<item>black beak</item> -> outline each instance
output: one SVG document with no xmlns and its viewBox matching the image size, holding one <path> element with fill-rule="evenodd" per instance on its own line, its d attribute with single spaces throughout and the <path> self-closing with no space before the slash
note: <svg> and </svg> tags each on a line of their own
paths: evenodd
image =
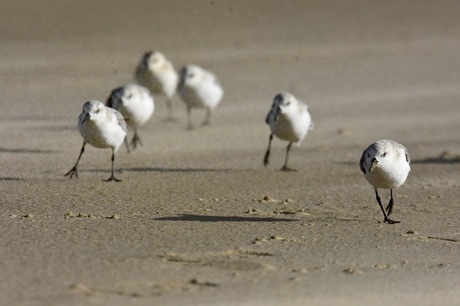
<svg viewBox="0 0 460 306">
<path fill-rule="evenodd" d="M 88 113 L 86 113 L 85 117 L 83 119 L 82 124 L 83 124 L 90 118 L 90 114 Z"/>
<path fill-rule="evenodd" d="M 372 172 L 377 165 L 378 164 L 378 160 L 375 158 L 374 157 L 371 161 L 371 164 L 369 169 L 369 173 Z"/>
</svg>

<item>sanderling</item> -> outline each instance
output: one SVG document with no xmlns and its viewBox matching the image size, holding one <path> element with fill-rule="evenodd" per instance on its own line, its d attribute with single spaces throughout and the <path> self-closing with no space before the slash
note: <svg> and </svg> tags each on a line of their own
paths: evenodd
<svg viewBox="0 0 460 306">
<path fill-rule="evenodd" d="M 133 150 L 136 149 L 138 142 L 141 146 L 142 143 L 139 137 L 137 129 L 148 121 L 154 112 L 154 101 L 153 97 L 148 89 L 142 86 L 135 84 L 130 84 L 116 88 L 112 91 L 106 102 L 106 106 L 110 107 L 119 111 L 123 116 L 128 126 L 133 126 L 134 134 L 131 143 Z M 130 150 L 129 145 L 126 136 L 125 143 L 129 153 Z"/>
<path fill-rule="evenodd" d="M 179 79 L 178 74 L 173 65 L 161 52 L 157 51 L 156 52 L 148 51 L 143 56 L 135 71 L 134 76 L 137 83 L 147 88 L 155 95 L 157 94 L 166 96 L 166 104 L 168 112 L 168 119 L 172 120 L 172 98 L 176 91 Z"/>
<path fill-rule="evenodd" d="M 271 144 L 274 135 L 281 139 L 289 142 L 286 151 L 285 162 L 281 170 L 286 171 L 292 170 L 287 165 L 290 148 L 293 142 L 299 144 L 303 139 L 309 130 L 313 129 L 313 124 L 308 107 L 305 103 L 297 99 L 292 95 L 288 93 L 280 93 L 275 96 L 270 110 L 266 118 L 266 122 L 270 127 L 271 132 L 269 139 L 268 147 L 264 159 L 264 166 L 266 167 L 269 163 Z"/>
<path fill-rule="evenodd" d="M 189 128 L 193 127 L 191 120 L 191 108 L 206 108 L 206 116 L 202 124 L 206 125 L 210 123 L 209 121 L 211 113 L 217 106 L 220 102 L 223 96 L 223 90 L 218 80 L 214 74 L 196 65 L 187 65 L 180 70 L 180 79 L 178 87 L 178 90 L 187 108 L 187 117 Z"/>
<path fill-rule="evenodd" d="M 78 179 L 78 165 L 84 151 L 86 143 L 88 143 L 97 148 L 112 148 L 112 164 L 111 177 L 106 181 L 121 181 L 114 177 L 114 167 L 115 153 L 122 144 L 126 136 L 127 128 L 126 123 L 121 113 L 114 109 L 107 107 L 101 102 L 93 100 L 86 102 L 83 106 L 83 110 L 79 117 L 78 124 L 79 131 L 83 138 L 83 145 L 76 163 L 72 169 L 64 175 L 71 178 L 74 174 Z"/>
<path fill-rule="evenodd" d="M 392 211 L 394 205 L 393 196 L 393 189 L 399 187 L 405 182 L 410 170 L 410 158 L 407 149 L 402 145 L 392 140 L 380 140 L 370 145 L 363 153 L 360 160 L 360 168 L 368 182 L 374 187 L 375 191 L 376 199 L 384 215 L 384 222 L 388 222 L 390 224 L 398 223 L 401 221 L 395 221 L 388 218 Z M 391 195 L 389 203 L 384 211 L 378 192 L 378 188 L 386 189 L 390 189 L 390 195 Z"/>
</svg>

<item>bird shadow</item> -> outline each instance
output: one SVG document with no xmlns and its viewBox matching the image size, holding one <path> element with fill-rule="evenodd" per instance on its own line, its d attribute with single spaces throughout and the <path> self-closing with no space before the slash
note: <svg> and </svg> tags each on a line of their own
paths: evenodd
<svg viewBox="0 0 460 306">
<path fill-rule="evenodd" d="M 26 179 L 15 177 L 0 177 L 0 181 L 22 181 Z"/>
<path fill-rule="evenodd" d="M 423 159 L 411 160 L 411 163 L 418 164 L 449 164 L 460 163 L 460 155 L 452 153 L 448 151 L 445 151 L 435 157 L 428 157 Z"/>
<path fill-rule="evenodd" d="M 197 168 L 178 168 L 156 167 L 143 167 L 139 168 L 124 168 L 114 169 L 114 173 L 133 172 L 148 172 L 171 173 L 195 173 L 204 172 L 202 173 L 211 172 L 225 172 L 234 171 L 236 170 L 229 169 Z M 112 171 L 109 169 L 100 169 L 93 168 L 91 169 L 84 169 L 80 172 L 101 173 L 109 173 Z"/>
<path fill-rule="evenodd" d="M 230 216 L 215 216 L 205 215 L 183 214 L 179 214 L 178 216 L 164 217 L 157 218 L 153 218 L 153 220 L 166 221 L 187 221 L 210 222 L 288 222 L 299 221 L 294 219 L 286 219 L 267 217 L 252 217 Z"/>
<path fill-rule="evenodd" d="M 0 148 L 0 153 L 4 153 L 23 154 L 44 154 L 55 153 L 58 151 L 52 150 L 33 149 L 21 148 Z"/>
<path fill-rule="evenodd" d="M 412 164 L 451 164 L 460 163 L 460 156 L 459 154 L 455 154 L 448 151 L 443 152 L 437 156 L 433 157 L 428 157 L 420 159 L 413 159 L 409 162 Z M 341 161 L 343 162 L 338 162 L 339 164 L 348 165 L 358 165 L 358 163 L 353 161 Z"/>
<path fill-rule="evenodd" d="M 181 173 L 196 172 L 224 172 L 235 171 L 231 169 L 227 169 L 205 168 L 178 168 L 156 167 L 142 167 L 140 168 L 126 168 L 120 169 L 121 171 L 134 172 L 162 172 L 160 173 L 169 172 L 173 172 L 171 173 L 177 172 Z"/>
</svg>

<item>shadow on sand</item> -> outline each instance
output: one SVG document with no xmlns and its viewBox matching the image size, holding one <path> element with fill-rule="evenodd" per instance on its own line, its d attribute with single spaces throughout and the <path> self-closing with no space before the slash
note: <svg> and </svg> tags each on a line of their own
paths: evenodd
<svg viewBox="0 0 460 306">
<path fill-rule="evenodd" d="M 219 216 L 201 215 L 185 214 L 181 214 L 177 216 L 155 218 L 152 220 L 169 221 L 187 221 L 210 222 L 288 222 L 299 221 L 294 219 L 288 219 L 265 217 L 251 217 L 229 216 Z"/>
<path fill-rule="evenodd" d="M 155 167 L 143 167 L 141 168 L 128 168 L 120 169 L 121 171 L 134 172 L 168 172 L 179 173 L 198 172 L 223 172 L 234 171 L 230 169 L 225 169 L 203 168 L 177 168 Z"/>
<path fill-rule="evenodd" d="M 414 160 L 411 161 L 411 163 L 418 164 L 447 164 L 460 163 L 460 155 L 458 154 L 453 153 L 449 151 L 443 151 L 441 154 L 435 157 L 430 157 L 422 159 Z"/>
<path fill-rule="evenodd" d="M 19 148 L 0 148 L 0 153 L 13 153 L 13 154 L 17 153 L 22 154 L 44 154 L 55 153 L 58 151 L 50 150 L 35 149 Z"/>
</svg>

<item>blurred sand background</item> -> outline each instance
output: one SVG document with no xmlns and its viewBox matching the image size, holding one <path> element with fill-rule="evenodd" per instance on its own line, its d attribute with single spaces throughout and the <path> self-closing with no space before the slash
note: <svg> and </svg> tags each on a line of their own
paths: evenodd
<svg viewBox="0 0 460 306">
<path fill-rule="evenodd" d="M 29 1 L 0 1 L 0 166 L 0 305 L 389 305 L 456 305 L 460 297 L 460 2 L 453 1 Z M 110 151 L 88 147 L 80 164 L 79 180 L 63 177 L 77 159 L 82 141 L 75 125 L 83 103 L 91 98 L 104 101 L 114 87 L 132 82 L 132 73 L 145 50 L 160 50 L 178 67 L 193 62 L 216 73 L 225 89 L 224 99 L 211 118 L 211 126 L 186 130 L 185 107 L 177 95 L 174 100 L 176 123 L 165 123 L 166 109 L 163 97 L 157 97 L 154 117 L 139 131 L 144 145 L 129 155 L 123 147 L 117 153 L 116 166 L 121 183 L 108 183 L 101 181 L 109 176 Z M 391 138 L 405 145 L 412 156 L 412 171 L 405 185 L 395 191 L 394 219 L 403 221 L 396 225 L 384 224 L 372 188 L 359 172 L 358 161 L 363 150 L 375 140 Z M 290 166 L 299 171 L 287 173 L 281 171 L 286 143 L 274 140 L 271 164 L 266 170 L 261 163 L 270 132 L 264 120 L 275 93 L 287 90 L 309 104 L 315 125 L 302 144 L 291 149 Z M 194 111 L 194 122 L 202 121 L 204 110 Z"/>
</svg>

